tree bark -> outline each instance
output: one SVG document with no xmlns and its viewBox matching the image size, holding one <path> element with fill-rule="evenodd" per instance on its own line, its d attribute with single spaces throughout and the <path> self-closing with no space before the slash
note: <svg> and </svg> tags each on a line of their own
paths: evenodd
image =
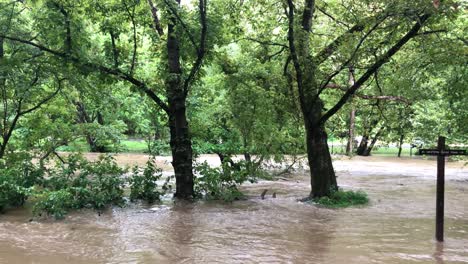
<svg viewBox="0 0 468 264">
<path fill-rule="evenodd" d="M 376 142 L 382 133 L 383 131 L 383 127 L 381 127 L 373 138 L 370 144 L 364 151 L 362 155 L 363 156 L 370 156 L 372 150 L 375 145 Z"/>
<path fill-rule="evenodd" d="M 362 137 L 359 145 L 356 152 L 357 155 L 363 156 L 365 151 L 367 148 L 369 139 L 369 135 L 368 134 L 364 134 Z"/>
<path fill-rule="evenodd" d="M 351 107 L 349 123 L 348 138 L 348 142 L 346 148 L 346 155 L 350 156 L 351 154 L 352 156 L 354 141 L 354 134 L 355 120 L 355 116 L 356 110 L 354 104 L 352 104 Z M 354 85 L 355 81 L 354 74 L 354 70 L 353 66 L 350 66 L 349 69 L 348 84 L 350 87 Z"/>
<path fill-rule="evenodd" d="M 166 93 L 168 97 L 170 137 L 170 143 L 173 161 L 172 162 L 174 169 L 176 181 L 176 190 L 175 197 L 183 199 L 189 199 L 193 197 L 194 191 L 193 171 L 192 162 L 192 147 L 188 123 L 186 115 L 186 96 L 182 79 L 182 70 L 180 62 L 180 58 L 179 37 L 176 31 L 177 18 L 173 16 L 169 19 L 168 28 L 167 40 L 168 64 L 168 76 L 166 80 Z"/>
<path fill-rule="evenodd" d="M 338 188 L 336 178 L 327 141 L 327 135 L 323 126 L 317 127 L 312 124 L 305 119 L 307 153 L 309 166 L 310 167 L 311 183 L 312 189 L 310 194 L 310 198 L 315 198 L 329 195 L 330 193 Z"/>
<path fill-rule="evenodd" d="M 346 148 L 346 155 L 350 156 L 353 152 L 354 140 L 354 134 L 355 120 L 355 116 L 356 110 L 353 104 L 351 111 L 350 112 L 350 117 L 348 135 L 348 140 Z"/>
<path fill-rule="evenodd" d="M 94 122 L 93 118 L 90 117 L 88 113 L 84 104 L 85 103 L 79 102 L 81 101 L 77 101 L 73 104 L 75 104 L 77 110 L 78 122 L 82 124 L 90 124 Z M 92 135 L 93 134 L 87 131 L 85 133 L 85 137 L 91 152 L 104 153 L 106 152 L 106 149 L 104 145 L 100 144 L 99 143 L 96 137 Z M 100 112 L 98 112 L 97 115 L 97 120 L 100 125 L 103 125 L 104 123 L 102 116 Z"/>
<path fill-rule="evenodd" d="M 398 156 L 400 159 L 402 151 L 402 146 L 404 139 L 404 134 L 402 134 L 400 135 L 399 144 Z"/>
<path fill-rule="evenodd" d="M 170 143 L 173 161 L 172 162 L 174 169 L 176 180 L 176 190 L 175 197 L 183 199 L 189 199 L 193 197 L 194 189 L 192 159 L 192 148 L 187 119 L 186 118 L 186 109 L 184 104 L 181 108 L 179 102 L 170 102 L 173 100 L 169 100 L 169 105 L 171 109 L 175 110 L 174 114 L 169 117 L 170 134 L 171 136 Z M 179 107 L 175 107 L 174 105 L 179 105 Z"/>
<path fill-rule="evenodd" d="M 306 145 L 311 178 L 311 189 L 310 198 L 314 198 L 331 195 L 329 194 L 338 188 L 329 150 L 327 140 L 327 135 L 323 123 L 319 124 L 322 116 L 323 102 L 318 96 L 320 89 L 316 77 L 316 64 L 311 56 L 310 45 L 310 39 L 309 35 L 312 27 L 312 20 L 315 7 L 315 1 L 311 0 L 305 0 L 305 7 L 303 11 L 301 27 L 295 33 L 294 10 L 295 8 L 292 0 L 288 0 L 288 20 L 289 24 L 288 37 L 290 52 L 295 71 L 299 97 L 299 102 L 303 116 L 306 133 Z"/>
</svg>

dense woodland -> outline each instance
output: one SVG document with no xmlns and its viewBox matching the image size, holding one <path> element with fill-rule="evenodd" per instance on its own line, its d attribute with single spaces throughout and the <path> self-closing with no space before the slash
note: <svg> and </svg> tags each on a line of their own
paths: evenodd
<svg viewBox="0 0 468 264">
<path fill-rule="evenodd" d="M 155 183 L 162 176 L 150 161 L 143 171 L 135 168 L 130 182 L 124 182 L 119 176 L 124 173 L 108 156 L 96 162 L 88 162 L 78 155 L 65 155 L 61 150 L 79 141 L 91 152 L 125 152 L 122 142 L 130 138 L 146 140 L 148 153 L 155 155 L 172 155 L 175 180 L 175 198 L 186 199 L 227 191 L 236 197 L 238 184 L 264 174 L 263 161 L 306 154 L 311 180 L 310 199 L 328 196 L 338 188 L 329 147 L 330 142 L 345 142 L 347 155 L 370 155 L 377 145 L 400 145 L 411 143 L 434 145 L 437 135 L 445 135 L 452 146 L 467 144 L 467 26 L 466 3 L 462 1 L 417 0 L 413 1 L 363 0 L 300 0 L 201 0 L 197 1 L 163 0 L 78 0 L 0 0 L 0 171 L 0 209 L 20 205 L 30 196 L 38 201 L 38 211 L 48 211 L 52 204 L 75 199 L 74 204 L 60 204 L 64 208 L 94 207 L 100 208 L 120 200 L 125 186 L 130 185 L 134 199 L 157 200 L 162 191 L 170 189 L 170 178 L 163 187 Z M 223 165 L 218 169 L 194 162 L 195 156 L 206 153 L 217 154 Z M 243 160 L 234 159 L 235 154 L 243 156 Z"/>
</svg>

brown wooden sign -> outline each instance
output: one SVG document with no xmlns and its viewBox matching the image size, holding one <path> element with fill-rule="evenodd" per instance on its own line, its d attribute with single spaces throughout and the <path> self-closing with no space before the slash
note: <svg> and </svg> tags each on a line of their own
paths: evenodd
<svg viewBox="0 0 468 264">
<path fill-rule="evenodd" d="M 434 149 L 419 149 L 419 155 L 432 155 L 437 156 L 441 155 L 443 156 L 462 155 L 467 155 L 466 152 L 467 154 L 466 150 L 456 149 L 448 149 L 444 150 Z"/>
<path fill-rule="evenodd" d="M 466 150 L 456 149 L 445 149 L 445 137 L 439 136 L 437 149 L 420 149 L 419 152 L 420 155 L 432 155 L 437 156 L 437 178 L 436 201 L 436 237 L 437 241 L 442 242 L 444 239 L 444 206 L 445 172 L 445 156 L 458 155 L 466 155 Z"/>
</svg>

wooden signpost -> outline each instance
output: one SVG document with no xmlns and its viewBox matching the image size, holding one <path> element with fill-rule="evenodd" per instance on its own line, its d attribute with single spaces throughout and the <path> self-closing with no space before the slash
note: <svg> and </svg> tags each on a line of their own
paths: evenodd
<svg viewBox="0 0 468 264">
<path fill-rule="evenodd" d="M 440 136 L 438 139 L 437 149 L 420 149 L 419 152 L 420 155 L 430 155 L 437 156 L 437 180 L 436 203 L 436 237 L 437 241 L 442 242 L 444 234 L 444 200 L 445 178 L 445 156 L 458 155 L 466 155 L 466 150 L 461 150 L 445 149 L 445 137 Z"/>
</svg>

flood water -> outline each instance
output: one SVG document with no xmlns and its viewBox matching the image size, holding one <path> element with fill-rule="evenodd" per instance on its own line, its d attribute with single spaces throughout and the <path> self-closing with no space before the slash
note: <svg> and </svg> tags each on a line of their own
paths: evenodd
<svg viewBox="0 0 468 264">
<path fill-rule="evenodd" d="M 463 163 L 449 164 L 446 169 L 446 214 L 445 243 L 434 242 L 435 194 L 436 161 L 370 157 L 338 160 L 334 163 L 340 186 L 345 189 L 366 190 L 372 202 L 367 207 L 332 210 L 301 203 L 296 200 L 305 197 L 309 191 L 309 179 L 304 172 L 276 181 L 264 181 L 242 187 L 250 199 L 229 204 L 210 202 L 187 203 L 167 201 L 162 204 L 149 206 L 134 205 L 124 208 L 112 208 L 99 216 L 93 211 L 73 212 L 63 221 L 47 220 L 29 222 L 31 215 L 27 209 L 14 210 L 0 216 L 0 263 L 185 263 L 438 263 L 468 263 L 468 169 L 463 167 Z M 263 189 L 269 189 L 266 200 L 262 200 L 259 196 Z M 277 198 L 271 198 L 272 191 L 277 193 Z"/>
</svg>

